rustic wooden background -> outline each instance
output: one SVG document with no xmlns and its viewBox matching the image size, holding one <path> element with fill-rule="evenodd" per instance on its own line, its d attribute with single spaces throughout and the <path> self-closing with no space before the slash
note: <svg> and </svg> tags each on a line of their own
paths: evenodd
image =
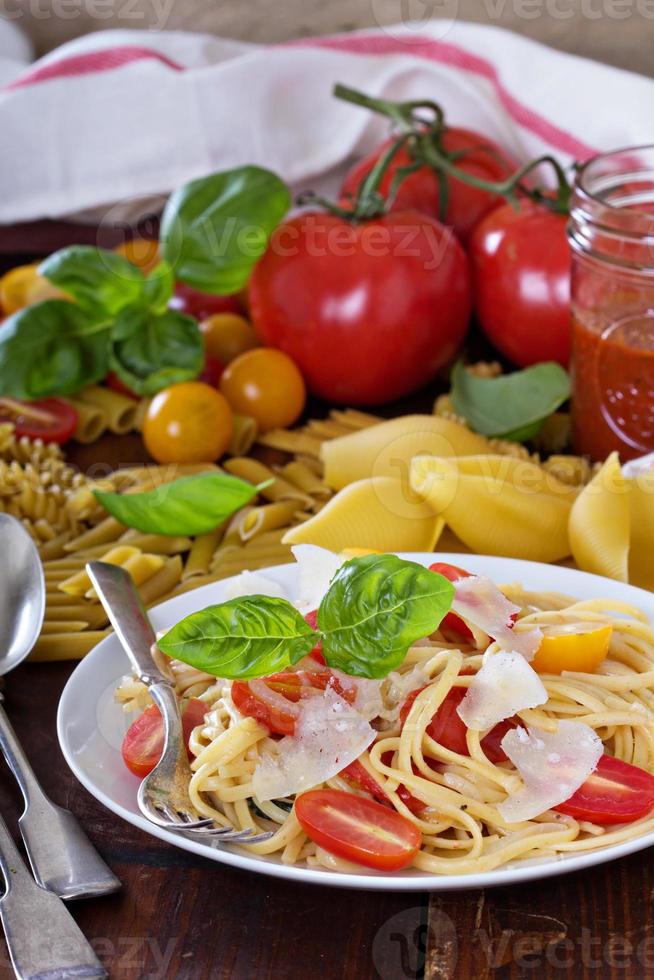
<svg viewBox="0 0 654 980">
<path fill-rule="evenodd" d="M 620 67 L 648 74 L 654 74 L 654 2 L 650 0 L 145 0 L 0 0 L 0 15 L 4 7 L 31 36 L 40 53 L 85 32 L 110 28 L 171 29 L 209 32 L 254 42 L 277 42 L 293 37 L 317 35 L 368 27 L 385 26 L 410 19 L 417 29 L 430 16 L 452 17 L 507 28 L 562 50 L 600 60 Z"/>
</svg>

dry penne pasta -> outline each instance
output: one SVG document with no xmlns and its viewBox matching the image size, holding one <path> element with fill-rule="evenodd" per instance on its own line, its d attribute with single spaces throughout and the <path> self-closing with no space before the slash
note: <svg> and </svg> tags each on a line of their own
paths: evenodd
<svg viewBox="0 0 654 980">
<path fill-rule="evenodd" d="M 70 597 L 66 596 L 66 603 L 59 605 L 53 603 L 49 596 L 46 606 L 46 621 L 52 622 L 65 621 L 81 621 L 86 625 L 82 628 L 90 627 L 94 629 L 106 625 L 108 619 L 103 607 L 97 602 L 76 603 Z"/>
<path fill-rule="evenodd" d="M 131 529 L 121 536 L 120 542 L 140 549 L 145 552 L 163 555 L 172 555 L 189 550 L 192 545 L 192 539 L 184 536 L 170 536 L 142 533 Z"/>
<path fill-rule="evenodd" d="M 75 440 L 83 444 L 89 444 L 97 441 L 102 434 L 107 429 L 108 421 L 107 413 L 98 405 L 86 403 L 78 398 L 68 398 L 64 400 L 78 412 L 78 420 L 74 435 Z"/>
<path fill-rule="evenodd" d="M 214 553 L 224 534 L 225 528 L 221 526 L 212 532 L 199 536 L 194 540 L 189 552 L 182 574 L 183 579 L 187 579 L 197 575 L 203 575 L 208 573 Z"/>
<path fill-rule="evenodd" d="M 233 425 L 231 438 L 227 450 L 230 456 L 243 456 L 250 450 L 256 441 L 258 434 L 258 426 L 254 417 L 234 414 L 232 418 Z"/>
<path fill-rule="evenodd" d="M 292 454 L 299 453 L 318 458 L 320 454 L 321 441 L 302 432 L 279 429 L 274 429 L 258 436 L 257 443 L 264 446 Z"/>
<path fill-rule="evenodd" d="M 329 498 L 332 492 L 322 481 L 317 474 L 304 463 L 297 461 L 293 461 L 280 468 L 280 473 L 284 480 L 292 484 L 301 490 L 309 497 Z"/>
<path fill-rule="evenodd" d="M 43 623 L 41 631 L 42 635 L 65 633 L 78 633 L 86 629 L 89 624 L 83 620 L 61 620 L 53 621 L 46 617 Z"/>
<path fill-rule="evenodd" d="M 268 504 L 253 508 L 243 517 L 239 527 L 239 533 L 242 541 L 248 541 L 261 532 L 287 526 L 299 508 L 297 500 L 287 500 Z"/>
<path fill-rule="evenodd" d="M 90 548 L 100 545 L 105 545 L 117 540 L 126 530 L 125 526 L 120 523 L 114 518 L 110 516 L 106 518 L 94 527 L 82 534 L 70 540 L 65 547 L 65 551 L 70 552 L 75 552 L 84 551 Z"/>
<path fill-rule="evenodd" d="M 79 596 L 85 596 L 91 588 L 91 583 L 86 570 L 81 570 L 60 583 L 60 589 L 70 595 Z M 125 566 L 130 559 L 137 557 L 141 554 L 137 548 L 126 546 L 119 546 L 102 555 L 102 560 L 110 564 Z"/>
<path fill-rule="evenodd" d="M 41 635 L 29 657 L 30 661 L 54 661 L 79 659 L 84 656 L 103 639 L 108 635 L 108 631 L 85 630 L 78 633 L 71 633 L 61 632 Z"/>
<path fill-rule="evenodd" d="M 164 563 L 164 558 L 159 555 L 139 553 L 128 558 L 124 561 L 120 563 L 125 571 L 129 573 L 137 586 L 140 586 L 149 579 L 163 567 Z M 85 594 L 86 598 L 93 599 L 97 598 L 96 592 L 92 587 Z"/>
<path fill-rule="evenodd" d="M 77 396 L 79 400 L 92 407 L 96 407 L 105 413 L 108 429 L 115 434 L 123 434 L 134 430 L 138 404 L 134 399 L 127 397 L 107 387 L 91 386 L 80 392 Z"/>
<path fill-rule="evenodd" d="M 269 486 L 262 486 L 259 492 L 261 496 L 272 502 L 283 500 L 297 500 L 303 505 L 312 504 L 311 498 L 299 488 L 279 475 L 257 460 L 245 457 L 237 457 L 224 462 L 224 469 L 231 474 L 256 485 L 264 484 L 269 482 Z"/>
<path fill-rule="evenodd" d="M 180 555 L 165 560 L 162 567 L 140 585 L 139 591 L 144 604 L 148 605 L 158 600 L 172 590 L 179 581 L 182 573 L 182 561 Z"/>
</svg>

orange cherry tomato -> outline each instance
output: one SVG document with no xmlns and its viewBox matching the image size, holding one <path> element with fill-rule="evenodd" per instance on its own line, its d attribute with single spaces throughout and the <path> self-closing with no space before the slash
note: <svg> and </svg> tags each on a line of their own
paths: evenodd
<svg viewBox="0 0 654 980">
<path fill-rule="evenodd" d="M 542 627 L 544 636 L 540 646 L 531 662 L 531 666 L 538 672 L 543 673 L 560 674 L 564 671 L 571 671 L 593 673 L 608 655 L 613 628 L 609 625 L 601 626 L 590 622 L 547 626 Z"/>
<path fill-rule="evenodd" d="M 276 427 L 285 428 L 295 423 L 303 411 L 306 399 L 306 388 L 301 373 L 293 361 L 284 352 L 271 348 L 260 348 L 244 353 L 228 364 L 222 376 L 220 387 L 236 414 L 254 416 L 261 432 L 265 432 Z"/>
<path fill-rule="evenodd" d="M 152 239 L 140 238 L 136 238 L 124 242 L 117 246 L 114 250 L 140 269 L 147 275 L 158 265 L 161 260 L 158 241 Z"/>
<path fill-rule="evenodd" d="M 206 353 L 225 364 L 233 360 L 241 354 L 260 346 L 260 342 L 252 326 L 246 318 L 231 312 L 218 312 L 201 321 L 199 325 L 203 336 Z"/>
<path fill-rule="evenodd" d="M 186 463 L 215 461 L 226 452 L 232 432 L 232 414 L 229 404 L 221 393 L 214 388 L 202 382 L 185 382 L 168 387 L 157 394 L 152 401 L 147 411 L 143 427 L 143 438 L 149 454 L 159 463 Z"/>
</svg>

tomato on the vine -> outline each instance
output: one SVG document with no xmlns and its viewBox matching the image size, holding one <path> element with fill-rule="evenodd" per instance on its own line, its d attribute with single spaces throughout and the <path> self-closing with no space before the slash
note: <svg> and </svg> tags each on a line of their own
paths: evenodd
<svg viewBox="0 0 654 980">
<path fill-rule="evenodd" d="M 339 404 L 372 405 L 392 401 L 420 387 L 453 358 L 466 333 L 471 305 L 469 272 L 465 253 L 453 232 L 434 219 L 414 211 L 393 212 L 374 219 L 353 222 L 330 212 L 312 211 L 293 217 L 276 228 L 267 250 L 254 269 L 250 283 L 250 306 L 255 328 L 264 342 L 287 352 L 298 365 L 312 393 Z"/>
<path fill-rule="evenodd" d="M 566 235 L 567 216 L 524 197 L 515 208 L 510 202 L 493 210 L 477 225 L 470 239 L 468 251 L 473 275 L 475 311 L 482 329 L 501 353 L 518 366 L 524 367 L 543 361 L 556 361 L 566 367 L 570 356 L 571 333 L 570 281 L 571 271 L 571 255 Z"/>
<path fill-rule="evenodd" d="M 159 392 L 149 405 L 143 425 L 143 438 L 147 451 L 158 463 L 186 463 L 215 461 L 225 452 L 232 434 L 232 414 L 229 406 L 223 395 L 210 385 L 196 381 L 175 384 Z"/>
<path fill-rule="evenodd" d="M 302 374 L 292 359 L 282 351 L 271 348 L 256 348 L 240 355 L 227 365 L 220 380 L 220 388 L 235 413 L 255 418 L 261 432 L 290 426 L 296 422 L 303 411 L 306 399 L 306 389 Z"/>
<path fill-rule="evenodd" d="M 51 398 L 28 402 L 0 395 L 0 422 L 11 422 L 18 437 L 24 437 L 62 444 L 68 441 L 74 434 L 78 421 L 78 412 L 72 405 L 58 398 Z"/>
<path fill-rule="evenodd" d="M 486 137 L 467 129 L 446 127 L 443 132 L 441 146 L 445 154 L 452 155 L 458 168 L 475 177 L 494 182 L 502 181 L 516 170 L 517 166 L 501 148 Z M 467 184 L 456 178 L 448 178 L 448 198 L 443 223 L 452 227 L 459 238 L 465 242 L 478 221 L 502 200 L 499 196 Z M 391 206 L 392 210 L 415 209 L 438 220 L 441 216 L 440 177 L 430 166 L 424 165 L 403 179 Z M 347 174 L 341 190 L 341 194 L 355 196 L 360 185 L 394 141 L 389 140 L 354 166 Z M 395 156 L 378 189 L 383 196 L 389 195 L 397 170 L 412 165 L 413 161 L 409 148 L 403 147 Z"/>
</svg>

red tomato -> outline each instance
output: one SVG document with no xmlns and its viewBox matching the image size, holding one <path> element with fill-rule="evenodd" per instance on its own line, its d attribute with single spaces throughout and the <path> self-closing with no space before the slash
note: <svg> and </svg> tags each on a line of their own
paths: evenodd
<svg viewBox="0 0 654 980">
<path fill-rule="evenodd" d="M 483 330 L 499 351 L 518 366 L 524 367 L 543 361 L 556 361 L 566 367 L 570 358 L 571 329 L 570 285 L 571 255 L 566 236 L 567 217 L 526 199 L 521 201 L 517 211 L 510 203 L 500 206 L 485 217 L 475 229 L 470 239 L 468 252 L 472 265 L 476 314 Z"/>
<path fill-rule="evenodd" d="M 374 801 L 342 791 L 329 789 L 317 789 L 300 795 L 295 802 L 295 813 L 298 821 L 311 840 L 331 853 L 364 866 L 387 871 L 401 870 L 412 863 L 421 846 L 422 834 L 416 826 L 395 811 Z"/>
<path fill-rule="evenodd" d="M 327 665 L 322 651 L 322 645 L 319 641 L 308 654 L 309 656 L 322 665 Z M 311 628 L 315 630 L 317 629 L 317 610 L 314 610 L 307 613 L 304 618 Z"/>
<path fill-rule="evenodd" d="M 463 688 L 452 688 L 440 705 L 426 729 L 427 734 L 436 742 L 451 751 L 465 756 L 469 755 L 466 738 L 467 727 L 459 715 L 457 710 L 467 691 Z M 516 726 L 514 722 L 508 719 L 497 724 L 481 741 L 481 746 L 490 762 L 495 764 L 508 759 L 500 744 L 502 739 L 507 732 Z M 420 688 L 409 694 L 400 711 L 400 721 L 403 728 L 416 697 L 425 688 Z"/>
<path fill-rule="evenodd" d="M 654 809 L 654 776 L 645 770 L 605 754 L 600 758 L 597 768 L 569 799 L 553 809 L 579 819 L 605 825 L 628 823 L 644 817 Z"/>
<path fill-rule="evenodd" d="M 265 254 L 255 267 L 250 283 L 250 307 L 255 329 L 266 344 L 283 349 L 297 363 L 312 393 L 336 403 L 372 405 L 392 401 L 423 385 L 454 356 L 466 332 L 470 310 L 470 280 L 465 253 L 452 232 L 433 219 L 411 210 L 356 224 L 324 212 L 304 212 L 277 227 Z"/>
<path fill-rule="evenodd" d="M 455 613 L 448 612 L 442 621 L 440 626 L 441 632 L 447 637 L 451 637 L 453 643 L 460 639 L 467 643 L 473 642 L 474 637 L 472 632 L 462 618 Z M 470 577 L 471 573 L 448 563 L 437 562 L 429 566 L 430 570 L 442 575 L 450 581 L 455 582 L 461 578 Z"/>
<path fill-rule="evenodd" d="M 157 705 L 151 705 L 132 723 L 123 740 L 121 752 L 127 768 L 136 775 L 143 778 L 153 770 L 159 761 L 163 750 L 164 734 L 163 721 Z M 190 699 L 184 709 L 182 716 L 183 729 L 185 742 L 188 744 L 193 729 L 204 722 L 206 705 L 198 699 Z"/>
<path fill-rule="evenodd" d="M 179 281 L 175 287 L 174 294 L 169 303 L 169 307 L 181 311 L 202 321 L 213 314 L 228 312 L 242 314 L 243 307 L 238 295 L 218 296 L 201 292 Z"/>
<path fill-rule="evenodd" d="M 383 789 L 358 760 L 355 760 L 343 769 L 340 775 L 348 782 L 352 785 L 364 790 L 374 799 L 381 803 L 388 805 L 389 801 Z"/>
<path fill-rule="evenodd" d="M 110 372 L 105 379 L 105 384 L 110 388 L 116 392 L 137 401 L 140 400 L 140 396 L 131 390 L 118 376 L 115 372 Z"/>
<path fill-rule="evenodd" d="M 57 398 L 51 398 L 29 402 L 2 396 L 0 400 L 0 422 L 4 423 L 9 422 L 14 424 L 16 436 L 63 444 L 71 438 L 77 426 L 78 414 L 74 407 Z"/>
<path fill-rule="evenodd" d="M 283 735 L 293 735 L 299 710 L 295 706 L 302 698 L 324 692 L 328 685 L 340 696 L 350 703 L 354 701 L 356 694 L 355 690 L 345 690 L 335 675 L 329 671 L 314 672 L 299 670 L 282 672 L 252 681 L 233 681 L 231 689 L 232 700 L 235 706 L 242 714 L 253 718 L 270 729 L 272 733 Z"/>
<path fill-rule="evenodd" d="M 203 369 L 197 380 L 216 388 L 219 386 L 220 379 L 226 366 L 216 358 L 209 354 L 205 354 L 205 361 Z"/>
<path fill-rule="evenodd" d="M 517 169 L 517 164 L 498 146 L 485 137 L 469 130 L 449 128 L 444 131 L 443 148 L 449 155 L 468 151 L 465 156 L 454 159 L 458 168 L 476 177 L 495 182 L 503 180 Z M 444 223 L 451 226 L 461 240 L 466 241 L 473 228 L 485 214 L 500 202 L 501 198 L 487 191 L 472 187 L 452 177 L 448 182 L 449 194 Z M 432 168 L 425 165 L 402 181 L 391 210 L 413 209 L 440 220 L 439 178 Z M 341 193 L 355 197 L 360 184 L 393 141 L 389 140 L 354 166 L 346 176 Z M 382 195 L 387 195 L 397 170 L 413 163 L 409 151 L 405 147 L 397 153 L 383 178 L 379 189 Z"/>
</svg>

